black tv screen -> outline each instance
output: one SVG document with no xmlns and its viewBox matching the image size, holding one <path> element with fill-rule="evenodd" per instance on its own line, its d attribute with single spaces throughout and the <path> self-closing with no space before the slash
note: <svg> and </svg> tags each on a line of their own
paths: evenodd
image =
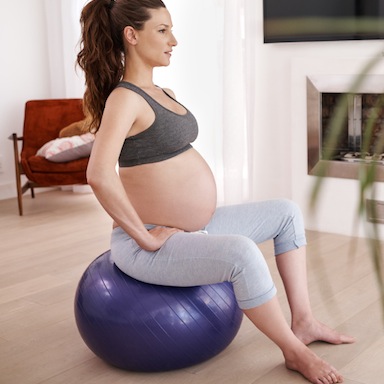
<svg viewBox="0 0 384 384">
<path fill-rule="evenodd" d="M 357 40 L 384 39 L 384 0 L 263 0 L 264 24 L 264 43 L 314 41 Z"/>
</svg>

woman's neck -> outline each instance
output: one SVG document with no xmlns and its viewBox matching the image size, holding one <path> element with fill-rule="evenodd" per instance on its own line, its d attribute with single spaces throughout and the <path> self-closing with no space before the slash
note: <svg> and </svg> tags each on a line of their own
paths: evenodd
<svg viewBox="0 0 384 384">
<path fill-rule="evenodd" d="M 123 80 L 129 82 L 138 86 L 142 88 L 152 88 L 154 87 L 153 78 L 153 68 L 144 69 L 141 67 L 140 69 L 136 68 L 133 66 L 126 66 L 124 72 Z"/>
</svg>

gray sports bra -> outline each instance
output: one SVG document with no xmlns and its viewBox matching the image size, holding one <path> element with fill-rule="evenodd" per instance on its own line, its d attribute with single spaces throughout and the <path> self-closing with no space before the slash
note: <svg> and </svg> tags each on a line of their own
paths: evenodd
<svg viewBox="0 0 384 384">
<path fill-rule="evenodd" d="M 119 167 L 130 167 L 143 164 L 158 162 L 171 158 L 191 148 L 191 143 L 197 138 L 198 132 L 198 127 L 195 117 L 187 110 L 186 114 L 180 115 L 165 108 L 140 88 L 128 82 L 122 81 L 116 86 L 126 88 L 135 92 L 144 98 L 153 110 L 155 114 L 155 119 L 152 125 L 143 131 L 133 136 L 127 137 L 124 142 L 119 158 Z M 174 99 L 164 91 L 170 98 Z"/>
</svg>

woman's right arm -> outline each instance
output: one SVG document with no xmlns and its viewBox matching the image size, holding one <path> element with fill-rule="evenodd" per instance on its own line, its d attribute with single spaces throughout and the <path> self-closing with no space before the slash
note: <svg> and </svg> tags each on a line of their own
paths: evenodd
<svg viewBox="0 0 384 384">
<path fill-rule="evenodd" d="M 124 141 L 133 125 L 143 110 L 143 104 L 138 95 L 120 88 L 112 92 L 106 103 L 101 124 L 95 139 L 87 170 L 87 180 L 99 202 L 116 223 L 126 232 L 144 249 L 151 251 L 157 250 L 170 236 L 178 231 L 177 229 L 159 227 L 149 232 L 145 227 L 130 201 L 126 193 L 116 169 L 119 155 Z"/>
</svg>

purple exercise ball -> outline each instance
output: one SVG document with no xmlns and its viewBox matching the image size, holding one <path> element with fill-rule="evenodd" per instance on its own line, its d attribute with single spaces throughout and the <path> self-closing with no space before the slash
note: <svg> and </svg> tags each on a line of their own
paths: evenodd
<svg viewBox="0 0 384 384">
<path fill-rule="evenodd" d="M 243 315 L 238 306 L 230 283 L 223 283 L 185 288 L 153 285 L 140 282 L 126 275 L 116 267 L 110 257 L 110 251 L 107 251 L 91 263 L 84 273 L 77 288 L 75 303 L 75 316 L 78 329 L 85 343 L 96 355 L 109 364 L 129 371 L 155 372 L 179 369 L 197 364 L 207 360 L 223 351 L 234 339 L 240 327 Z"/>
</svg>

